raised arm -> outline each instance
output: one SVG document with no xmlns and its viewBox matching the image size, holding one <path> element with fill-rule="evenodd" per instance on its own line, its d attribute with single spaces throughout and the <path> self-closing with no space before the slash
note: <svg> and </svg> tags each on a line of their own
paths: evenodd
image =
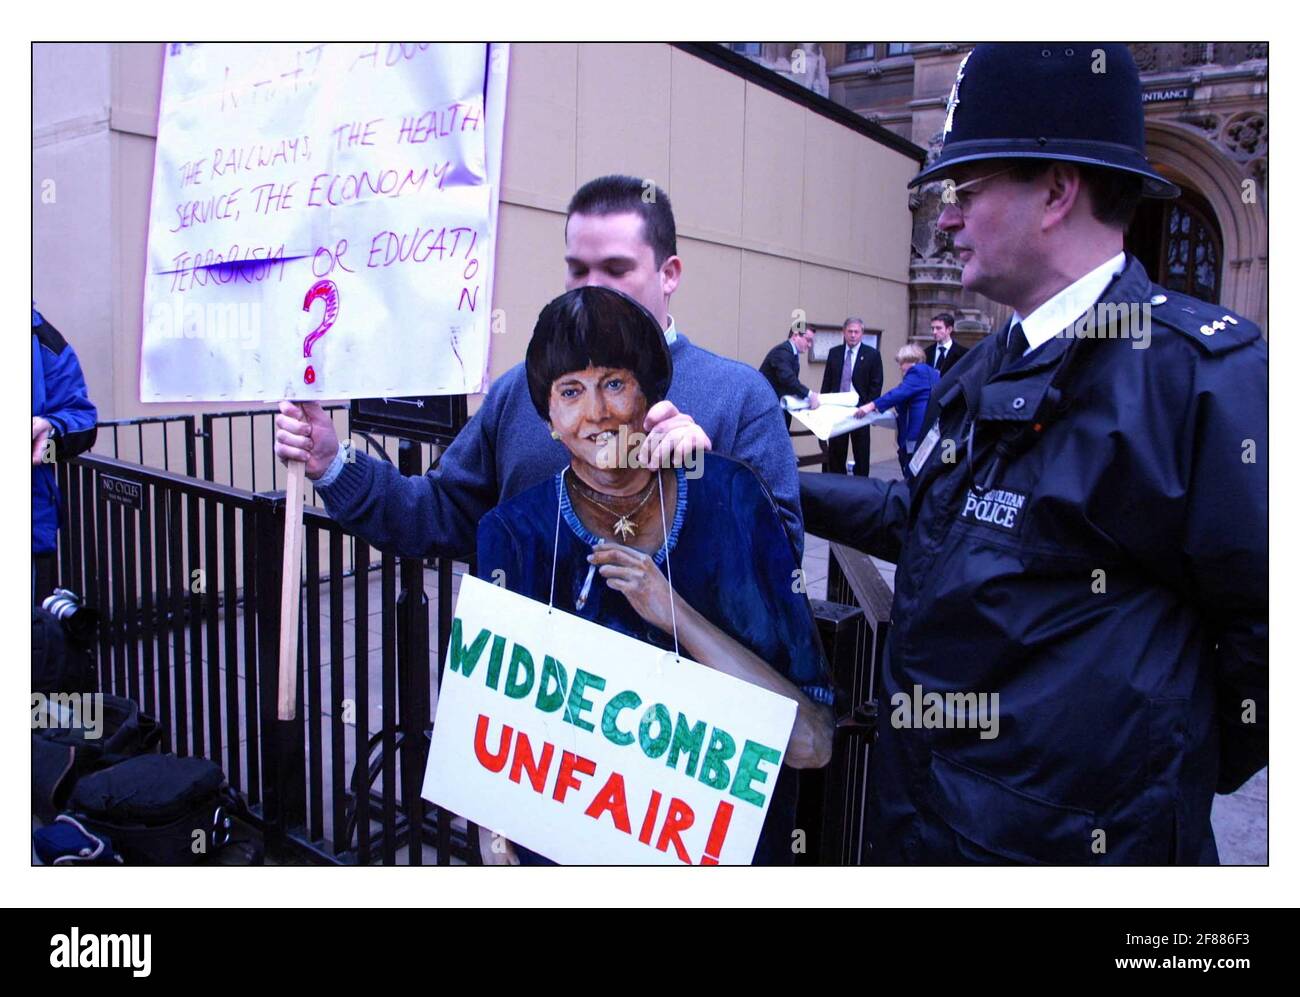
<svg viewBox="0 0 1300 997">
<path fill-rule="evenodd" d="M 906 535 L 910 498 L 909 485 L 905 482 L 819 473 L 801 472 L 798 477 L 806 531 L 831 541 L 845 544 L 870 555 L 897 562 Z"/>
<path fill-rule="evenodd" d="M 331 515 L 345 527 L 381 550 L 408 556 L 463 556 L 473 550 L 478 521 L 498 503 L 499 490 L 493 453 L 499 409 L 490 396 L 480 411 L 474 416 L 443 455 L 437 469 L 420 476 L 403 476 L 390 464 L 353 451 L 345 457 L 328 416 L 314 403 L 281 402 L 281 413 L 276 417 L 277 435 L 276 455 L 282 460 L 306 461 L 308 474 Z"/>
</svg>

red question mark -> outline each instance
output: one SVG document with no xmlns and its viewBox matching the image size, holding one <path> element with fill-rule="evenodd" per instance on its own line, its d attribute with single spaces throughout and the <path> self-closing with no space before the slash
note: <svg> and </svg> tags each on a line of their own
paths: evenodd
<svg viewBox="0 0 1300 997">
<path fill-rule="evenodd" d="M 305 295 L 303 310 L 310 312 L 313 301 L 323 298 L 325 302 L 325 311 L 320 323 L 305 339 L 303 345 L 303 357 L 311 358 L 313 344 L 331 328 L 337 318 L 339 307 L 339 293 L 336 284 L 329 280 L 320 280 L 311 287 Z M 317 380 L 314 368 L 308 364 L 304 376 L 305 383 L 312 384 Z"/>
</svg>

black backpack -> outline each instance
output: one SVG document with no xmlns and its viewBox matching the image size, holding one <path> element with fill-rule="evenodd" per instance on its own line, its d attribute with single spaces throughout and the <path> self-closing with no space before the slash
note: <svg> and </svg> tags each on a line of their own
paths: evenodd
<svg viewBox="0 0 1300 997">
<path fill-rule="evenodd" d="M 40 727 L 32 729 L 32 793 L 34 814 L 48 823 L 63 809 L 76 782 L 87 774 L 119 763 L 131 757 L 159 752 L 162 731 L 154 718 L 142 712 L 133 700 L 104 694 L 100 699 L 102 728 L 95 730 L 84 726 Z"/>
<path fill-rule="evenodd" d="M 67 803 L 75 818 L 95 833 L 110 836 L 115 850 L 131 865 L 190 865 L 216 852 L 230 841 L 234 813 L 240 809 L 239 802 L 226 784 L 222 768 L 204 759 L 152 754 L 138 756 L 81 777 Z"/>
</svg>

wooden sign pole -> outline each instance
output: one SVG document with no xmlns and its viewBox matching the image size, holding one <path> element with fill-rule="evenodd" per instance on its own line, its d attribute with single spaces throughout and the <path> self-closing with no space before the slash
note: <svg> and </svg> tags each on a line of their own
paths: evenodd
<svg viewBox="0 0 1300 997">
<path fill-rule="evenodd" d="M 302 532 L 302 518 L 305 484 L 305 463 L 297 460 L 287 462 L 288 479 L 286 489 L 285 523 L 280 614 L 278 703 L 278 719 L 293 720 L 296 715 L 297 685 L 297 656 L 299 635 Z"/>
</svg>

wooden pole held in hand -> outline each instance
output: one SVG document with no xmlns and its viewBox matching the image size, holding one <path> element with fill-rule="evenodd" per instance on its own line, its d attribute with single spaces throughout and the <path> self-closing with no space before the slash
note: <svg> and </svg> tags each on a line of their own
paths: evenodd
<svg viewBox="0 0 1300 997">
<path fill-rule="evenodd" d="M 302 537 L 302 516 L 305 486 L 305 463 L 297 460 L 287 462 L 288 476 L 286 490 L 285 524 L 280 615 L 278 710 L 277 715 L 280 720 L 293 720 L 296 715 L 297 687 L 297 659 L 299 628 Z"/>
</svg>

